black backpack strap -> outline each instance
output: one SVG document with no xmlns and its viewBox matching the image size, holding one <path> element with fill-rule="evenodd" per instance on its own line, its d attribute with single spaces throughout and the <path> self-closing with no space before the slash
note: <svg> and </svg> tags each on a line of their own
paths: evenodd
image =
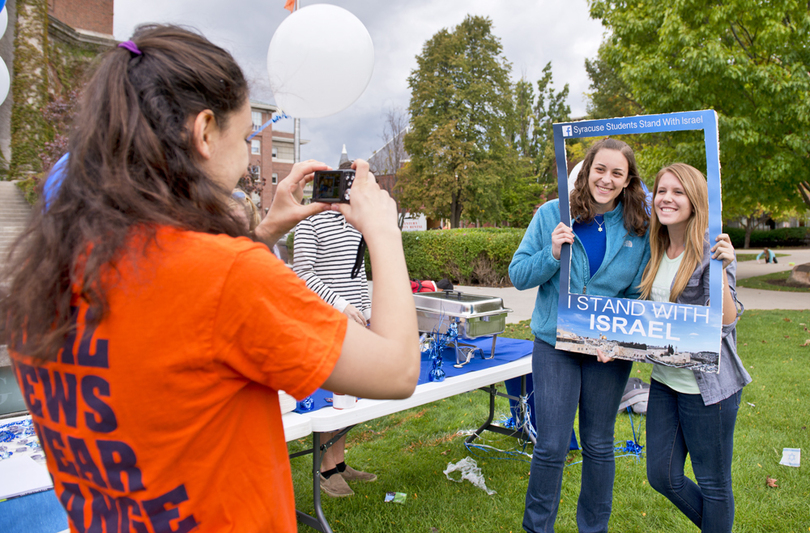
<svg viewBox="0 0 810 533">
<path fill-rule="evenodd" d="M 366 248 L 366 244 L 364 239 L 361 235 L 361 239 L 359 243 L 356 256 L 355 263 L 352 269 L 351 276 L 352 280 L 358 276 L 363 263 Z"/>
</svg>

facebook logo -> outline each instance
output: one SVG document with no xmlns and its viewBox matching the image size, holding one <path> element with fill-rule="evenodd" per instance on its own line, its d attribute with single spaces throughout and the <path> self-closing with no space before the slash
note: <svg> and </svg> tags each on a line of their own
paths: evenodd
<svg viewBox="0 0 810 533">
<path fill-rule="evenodd" d="M 572 126 L 570 125 L 566 125 L 562 127 L 562 133 L 563 137 L 570 137 L 572 134 Z"/>
</svg>

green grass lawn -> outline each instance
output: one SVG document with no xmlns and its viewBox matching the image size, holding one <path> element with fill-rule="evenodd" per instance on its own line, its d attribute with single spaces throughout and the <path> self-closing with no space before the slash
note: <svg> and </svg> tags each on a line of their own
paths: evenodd
<svg viewBox="0 0 810 533">
<path fill-rule="evenodd" d="M 791 271 L 783 271 L 781 272 L 776 272 L 760 276 L 742 279 L 737 279 L 737 286 L 754 289 L 774 291 L 801 292 L 810 293 L 810 289 L 806 288 L 795 287 L 784 285 L 785 281 L 789 278 Z"/>
<path fill-rule="evenodd" d="M 348 462 L 358 468 L 379 474 L 375 483 L 353 483 L 354 497 L 333 499 L 324 495 L 323 510 L 334 532 L 520 532 L 529 468 L 528 456 L 466 449 L 462 433 L 478 427 L 485 419 L 489 402 L 485 392 L 474 391 L 357 426 L 348 434 Z M 733 469 L 736 510 L 735 532 L 810 532 L 810 391 L 810 311 L 754 311 L 746 311 L 738 326 L 738 350 L 754 381 L 744 389 L 736 426 Z M 693 532 L 698 531 L 673 505 L 647 485 L 645 458 L 617 457 L 611 532 Z M 575 512 L 581 473 L 580 452 L 572 452 L 565 470 L 556 532 L 576 532 Z M 456 483 L 447 479 L 442 470 L 468 456 L 474 457 L 482 471 L 488 487 L 498 492 L 491 496 L 467 482 Z M 313 513 L 311 490 L 311 456 L 291 460 L 298 510 Z M 515 439 L 489 433 L 477 442 L 512 452 L 524 452 Z M 803 464 L 799 469 L 778 465 L 784 447 L 803 448 Z M 633 438 L 628 414 L 619 415 L 615 432 L 617 442 Z M 509 326 L 504 336 L 531 339 L 528 321 Z M 384 503 L 385 492 L 402 492 L 408 494 L 406 504 Z M 636 363 L 632 374 L 648 381 L 652 366 Z M 641 445 L 646 444 L 644 421 L 637 415 L 633 416 Z M 498 398 L 495 416 L 508 416 L 507 400 Z M 289 444 L 291 452 L 305 449 L 311 440 L 304 439 Z M 766 477 L 776 478 L 778 488 L 767 488 Z M 301 524 L 301 532 L 311 530 Z"/>
</svg>

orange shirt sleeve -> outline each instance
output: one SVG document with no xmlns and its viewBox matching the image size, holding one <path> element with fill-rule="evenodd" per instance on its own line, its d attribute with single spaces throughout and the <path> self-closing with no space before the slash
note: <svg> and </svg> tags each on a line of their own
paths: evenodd
<svg viewBox="0 0 810 533">
<path fill-rule="evenodd" d="M 298 399 L 302 399 L 316 390 L 330 375 L 340 355 L 347 326 L 347 317 L 325 303 L 314 293 L 287 267 L 258 244 L 238 253 L 225 279 L 214 323 L 214 358 L 246 378 L 277 390 L 283 390 Z"/>
</svg>

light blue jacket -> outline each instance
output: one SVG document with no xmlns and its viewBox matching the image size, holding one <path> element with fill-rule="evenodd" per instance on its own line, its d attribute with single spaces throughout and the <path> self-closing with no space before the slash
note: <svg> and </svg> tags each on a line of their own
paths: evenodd
<svg viewBox="0 0 810 533">
<path fill-rule="evenodd" d="M 606 251 L 601 266 L 591 278 L 587 254 L 581 241 L 576 237 L 572 249 L 570 281 L 570 292 L 621 298 L 637 298 L 640 293 L 638 286 L 650 255 L 648 236 L 638 236 L 624 228 L 622 203 L 618 203 L 614 209 L 604 215 L 604 227 L 606 231 Z M 557 315 L 560 278 L 560 261 L 554 258 L 551 251 L 551 234 L 560 221 L 558 199 L 546 203 L 538 209 L 513 257 L 509 270 L 510 279 L 517 289 L 524 290 L 539 286 L 531 322 L 531 328 L 534 335 L 552 346 L 556 343 Z"/>
<path fill-rule="evenodd" d="M 721 354 L 718 373 L 705 373 L 695 370 L 694 374 L 703 400 L 705 405 L 712 405 L 731 396 L 752 381 L 741 360 L 737 353 L 736 346 L 736 330 L 737 318 L 730 324 L 722 326 Z M 709 266 L 712 253 L 711 248 L 714 242 L 709 240 L 708 231 L 704 238 L 703 256 L 701 264 L 696 268 L 676 302 L 692 305 L 708 305 L 710 286 Z M 737 261 L 735 260 L 726 268 L 731 293 L 738 311 L 738 318 L 742 313 L 744 308 L 737 298 L 736 283 L 736 271 Z"/>
</svg>

